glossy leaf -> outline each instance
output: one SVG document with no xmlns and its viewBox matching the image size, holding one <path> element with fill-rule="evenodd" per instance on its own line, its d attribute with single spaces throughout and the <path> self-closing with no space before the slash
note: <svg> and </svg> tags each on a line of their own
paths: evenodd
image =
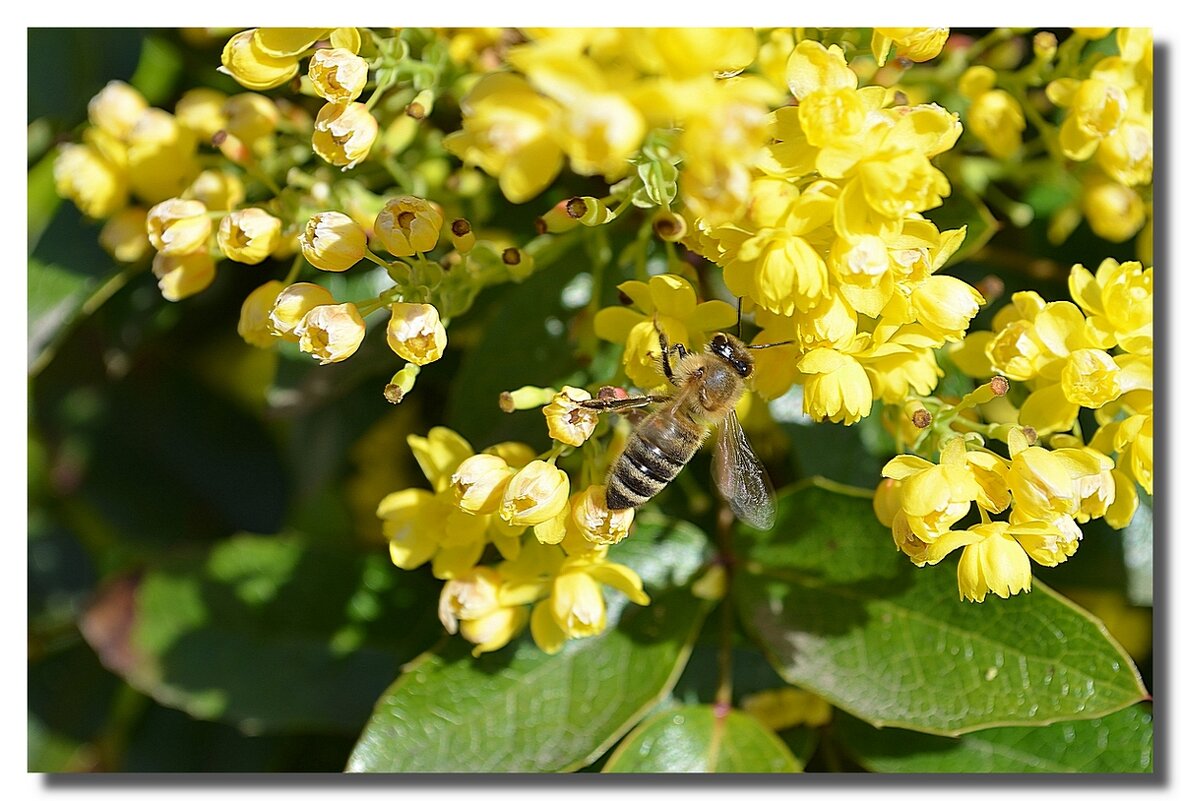
<svg viewBox="0 0 1181 801">
<path fill-rule="evenodd" d="M 838 491 L 826 483 L 810 483 L 781 496 L 777 528 L 765 534 L 742 528 L 738 544 L 746 563 L 734 584 L 741 619 L 763 646 L 783 678 L 872 723 L 949 735 L 1001 725 L 1034 725 L 1104 716 L 1147 697 L 1133 663 L 1093 617 L 1036 581 L 1031 592 L 1006 599 L 991 596 L 981 605 L 959 601 L 953 557 L 942 564 L 918 569 L 896 551 L 889 532 L 876 521 L 868 494 Z"/>
<path fill-rule="evenodd" d="M 839 716 L 836 736 L 863 766 L 873 771 L 899 773 L 1137 773 L 1153 771 L 1153 715 L 1141 706 L 1134 706 L 1096 719 L 1060 722 L 1041 727 L 1003 727 L 978 731 L 951 738 L 897 729 L 878 729 L 845 715 Z"/>
<path fill-rule="evenodd" d="M 181 709 L 196 718 L 231 722 L 248 732 L 355 731 L 399 667 L 437 638 L 441 626 L 418 612 L 433 603 L 434 582 L 417 574 L 397 573 L 381 553 L 365 556 L 311 547 L 296 537 L 238 535 L 201 555 L 179 559 L 106 585 L 81 622 L 82 631 L 106 667 L 162 704 Z"/>
<path fill-rule="evenodd" d="M 676 772 L 754 773 L 800 772 L 801 765 L 782 740 L 748 714 L 734 709 L 719 718 L 711 705 L 696 705 L 669 709 L 648 719 L 631 733 L 614 752 L 604 768 L 604 773 L 653 773 Z"/>
<path fill-rule="evenodd" d="M 574 770 L 595 760 L 670 691 L 680 674 L 708 605 L 683 587 L 709 553 L 703 533 L 687 525 L 679 524 L 666 530 L 643 524 L 611 552 L 611 559 L 627 564 L 639 573 L 653 599 L 649 607 L 632 606 L 620 594 L 608 589 L 609 613 L 615 620 L 601 636 L 567 642 L 558 654 L 544 655 L 526 635 L 502 650 L 472 658 L 471 645 L 455 637 L 437 651 L 426 654 L 404 673 L 381 698 L 346 767 L 352 772 L 541 772 Z"/>
</svg>

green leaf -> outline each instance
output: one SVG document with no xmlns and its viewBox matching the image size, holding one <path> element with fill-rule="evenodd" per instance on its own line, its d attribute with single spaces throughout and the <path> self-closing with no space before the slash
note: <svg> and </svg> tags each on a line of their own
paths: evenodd
<svg viewBox="0 0 1181 801">
<path fill-rule="evenodd" d="M 981 605 L 959 601 L 953 557 L 940 565 L 918 569 L 896 550 L 889 532 L 876 520 L 868 493 L 840 492 L 827 482 L 813 482 L 786 493 L 780 499 L 777 529 L 763 534 L 741 527 L 737 546 L 746 563 L 734 584 L 740 617 L 787 680 L 876 725 L 887 725 L 949 735 L 1002 725 L 1042 725 L 1055 721 L 1095 718 L 1121 709 L 1147 697 L 1141 679 L 1128 657 L 1091 615 L 1035 581 L 1032 591 L 1007 599 L 990 597 Z"/>
<path fill-rule="evenodd" d="M 183 64 L 183 58 L 176 45 L 159 35 L 150 35 L 145 38 L 137 67 L 130 79 L 130 84 L 140 91 L 150 105 L 162 105 L 170 98 L 181 75 Z"/>
<path fill-rule="evenodd" d="M 838 715 L 836 726 L 838 739 L 864 767 L 877 772 L 906 773 L 1145 773 L 1153 771 L 1153 721 L 1151 712 L 1138 705 L 1096 719 L 1058 722 L 1042 727 L 1002 727 L 967 733 L 955 739 L 897 729 L 878 729 L 846 715 Z"/>
<path fill-rule="evenodd" d="M 632 731 L 614 752 L 604 768 L 603 773 L 714 772 L 721 773 L 768 773 L 801 772 L 802 766 L 783 741 L 748 714 L 732 709 L 720 719 L 710 705 L 697 705 L 670 709 L 652 717 Z"/>
<path fill-rule="evenodd" d="M 425 653 L 381 698 L 346 767 L 354 772 L 540 772 L 574 770 L 595 760 L 668 693 L 680 674 L 708 605 L 682 587 L 709 554 L 703 533 L 683 523 L 662 530 L 642 523 L 628 539 L 611 549 L 611 558 L 639 572 L 653 600 L 648 608 L 628 604 L 620 594 L 608 589 L 610 614 L 619 618 L 601 636 L 571 641 L 557 654 L 545 655 L 525 636 L 502 650 L 472 658 L 469 644 L 455 637 L 436 652 Z"/>
<path fill-rule="evenodd" d="M 80 628 L 105 665 L 143 693 L 198 718 L 233 723 L 246 732 L 355 731 L 362 725 L 375 700 L 399 668 L 439 636 L 439 622 L 421 611 L 434 605 L 434 582 L 421 574 L 397 573 L 380 553 L 366 556 L 310 547 L 294 535 L 269 537 L 241 534 L 217 545 L 204 554 L 177 558 L 137 576 L 127 576 L 109 583 L 84 615 Z"/>
</svg>

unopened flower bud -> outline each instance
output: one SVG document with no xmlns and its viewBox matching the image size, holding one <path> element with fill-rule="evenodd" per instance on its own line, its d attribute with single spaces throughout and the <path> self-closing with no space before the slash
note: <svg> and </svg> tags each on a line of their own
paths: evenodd
<svg viewBox="0 0 1181 801">
<path fill-rule="evenodd" d="M 274 346 L 278 340 L 270 320 L 270 313 L 284 287 L 283 283 L 277 280 L 271 280 L 259 286 L 248 295 L 241 308 L 237 330 L 242 339 L 249 344 L 261 348 L 268 348 Z"/>
<path fill-rule="evenodd" d="M 584 214 L 576 215 L 579 223 L 588 226 L 595 226 L 610 222 L 615 218 L 616 212 L 608 207 L 605 202 L 593 197 L 585 197 L 571 199 L 568 203 L 568 211 L 573 215 L 578 207 L 575 201 L 580 201 L 582 208 L 586 208 Z"/>
<path fill-rule="evenodd" d="M 308 221 L 299 238 L 302 253 L 309 263 L 321 270 L 339 272 L 347 270 L 364 257 L 368 242 L 364 229 L 349 216 L 340 212 L 329 211 L 313 215 Z"/>
<path fill-rule="evenodd" d="M 1058 44 L 1057 38 L 1051 31 L 1040 31 L 1033 36 L 1033 51 L 1036 58 L 1041 61 L 1049 61 L 1056 55 Z"/>
<path fill-rule="evenodd" d="M 593 433 L 598 421 L 598 411 L 584 408 L 579 402 L 592 399 L 586 390 L 577 387 L 565 386 L 560 393 L 553 396 L 551 402 L 542 410 L 545 415 L 550 437 L 555 440 L 576 447 L 581 446 Z"/>
<path fill-rule="evenodd" d="M 654 216 L 652 224 L 654 231 L 664 242 L 679 242 L 688 230 L 686 222 L 680 214 L 671 211 L 661 210 Z"/>
<path fill-rule="evenodd" d="M 502 260 L 508 269 L 509 276 L 515 282 L 521 282 L 530 276 L 534 269 L 534 259 L 528 252 L 515 247 L 508 247 L 502 253 Z"/>
<path fill-rule="evenodd" d="M 447 344 L 447 334 L 436 308 L 430 304 L 396 302 L 390 305 L 391 315 L 387 328 L 387 341 L 392 350 L 399 356 L 409 362 L 420 366 L 439 360 Z"/>
<path fill-rule="evenodd" d="M 174 198 L 160 203 L 150 209 L 147 218 L 147 227 L 149 240 L 159 253 L 170 256 L 186 255 L 204 249 L 211 230 L 211 224 L 205 205 L 199 201 Z"/>
<path fill-rule="evenodd" d="M 569 479 L 566 473 L 548 462 L 536 460 L 529 463 L 511 478 L 505 489 L 500 508 L 500 517 L 509 524 L 523 526 L 534 525 L 557 516 L 567 503 L 569 492 Z"/>
<path fill-rule="evenodd" d="M 275 249 L 279 242 L 281 231 L 281 220 L 258 208 L 248 208 L 231 212 L 221 219 L 217 234 L 217 242 L 224 255 L 231 260 L 246 264 L 258 264 L 267 258 Z"/>
<path fill-rule="evenodd" d="M 424 89 L 418 93 L 412 101 L 406 106 L 406 115 L 417 120 L 421 120 L 430 115 L 433 109 L 434 93 L 432 89 Z"/>
<path fill-rule="evenodd" d="M 89 101 L 87 108 L 90 122 L 95 126 L 120 139 L 124 139 L 128 136 L 143 112 L 147 110 L 148 104 L 141 93 L 133 87 L 121 81 L 114 80 L 107 83 L 105 87 Z"/>
<path fill-rule="evenodd" d="M 237 164 L 249 164 L 252 160 L 252 155 L 248 146 L 242 140 L 223 129 L 216 132 L 211 139 L 211 144 L 215 147 L 231 162 Z"/>
<path fill-rule="evenodd" d="M 612 510 L 607 507 L 604 486 L 595 484 L 576 494 L 571 500 L 571 517 L 575 526 L 588 541 L 596 545 L 614 545 L 627 536 L 635 515 L 635 509 Z"/>
<path fill-rule="evenodd" d="M 190 185 L 185 193 L 187 197 L 201 201 L 209 210 L 228 211 L 238 206 L 245 199 L 245 189 L 241 180 L 236 174 L 223 170 L 203 170 Z"/>
<path fill-rule="evenodd" d="M 466 254 L 471 250 L 475 243 L 475 237 L 469 221 L 463 218 L 458 218 L 451 223 L 450 230 L 452 243 L 455 250 L 462 254 Z"/>
<path fill-rule="evenodd" d="M 1005 376 L 997 375 L 992 378 L 989 385 L 993 394 L 998 397 L 1005 395 L 1009 391 L 1010 385 L 1008 380 Z"/>
<path fill-rule="evenodd" d="M 207 251 L 201 251 L 176 255 L 170 255 L 160 252 L 153 259 L 152 268 L 162 294 L 167 300 L 177 301 L 202 291 L 211 284 L 215 276 L 215 264 Z"/>
<path fill-rule="evenodd" d="M 586 213 L 586 206 L 581 198 L 569 198 L 559 202 L 536 220 L 536 229 L 538 234 L 551 233 L 560 233 L 573 229 L 577 224 L 577 218 Z M 573 202 L 575 206 L 571 208 Z"/>
<path fill-rule="evenodd" d="M 308 311 L 317 306 L 336 303 L 329 291 L 314 283 L 300 282 L 287 287 L 278 293 L 269 315 L 269 320 L 274 331 L 280 336 L 294 340 L 293 331 Z"/>
<path fill-rule="evenodd" d="M 277 56 L 269 54 L 258 46 L 257 38 L 258 28 L 243 31 L 231 37 L 224 47 L 221 56 L 222 65 L 218 71 L 231 75 L 242 85 L 250 89 L 261 90 L 277 87 L 299 74 L 300 63 L 298 56 Z"/>
<path fill-rule="evenodd" d="M 926 408 L 921 408 L 914 411 L 911 417 L 912 424 L 919 429 L 924 429 L 930 426 L 933 418 L 930 412 Z"/>
<path fill-rule="evenodd" d="M 300 351 L 311 353 L 321 365 L 343 361 L 355 353 L 365 336 L 365 323 L 353 303 L 319 305 L 308 311 L 296 326 L 293 333 L 299 339 Z"/>
<path fill-rule="evenodd" d="M 323 48 L 314 51 L 309 61 L 307 73 L 315 93 L 330 103 L 346 103 L 356 100 L 364 90 L 368 77 L 368 66 L 366 61 L 348 50 L 341 48 Z"/>
<path fill-rule="evenodd" d="M 451 477 L 451 486 L 456 505 L 462 510 L 471 514 L 484 514 L 496 512 L 500 505 L 504 490 L 515 471 L 501 457 L 485 453 L 471 456 L 462 462 Z"/>
<path fill-rule="evenodd" d="M 389 253 L 397 257 L 405 258 L 433 250 L 437 245 L 443 221 L 442 213 L 434 204 L 413 195 L 391 198 L 377 216 L 374 227 L 375 235 Z"/>
<path fill-rule="evenodd" d="M 550 388 L 545 388 L 528 385 L 510 392 L 506 390 L 500 394 L 499 405 L 502 411 L 509 413 L 519 410 L 533 409 L 544 405 L 554 399 L 554 391 Z"/>
</svg>

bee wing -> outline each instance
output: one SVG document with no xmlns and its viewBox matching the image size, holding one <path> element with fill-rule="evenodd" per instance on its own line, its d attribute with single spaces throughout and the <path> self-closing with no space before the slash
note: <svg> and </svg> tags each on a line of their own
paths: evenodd
<svg viewBox="0 0 1181 801">
<path fill-rule="evenodd" d="M 768 531 L 774 524 L 776 512 L 772 485 L 766 470 L 752 449 L 744 434 L 735 412 L 731 411 L 723 420 L 719 427 L 711 468 L 715 483 L 737 517 L 755 528 Z"/>
</svg>

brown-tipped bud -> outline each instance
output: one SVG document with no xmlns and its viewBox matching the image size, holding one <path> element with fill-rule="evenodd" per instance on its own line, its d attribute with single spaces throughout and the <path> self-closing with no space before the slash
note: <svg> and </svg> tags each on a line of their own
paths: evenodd
<svg viewBox="0 0 1181 801">
<path fill-rule="evenodd" d="M 502 253 L 502 259 L 505 264 L 511 266 L 515 266 L 521 264 L 521 253 L 519 249 L 515 247 L 508 247 Z"/>
<path fill-rule="evenodd" d="M 451 223 L 450 228 L 451 240 L 455 250 L 462 254 L 466 254 L 474 247 L 475 241 L 475 237 L 470 222 L 463 218 L 458 218 Z"/>
<path fill-rule="evenodd" d="M 688 228 L 684 218 L 679 214 L 671 211 L 661 210 L 654 216 L 652 224 L 654 230 L 658 237 L 667 242 L 679 242 L 687 232 Z"/>
<path fill-rule="evenodd" d="M 565 201 L 565 209 L 570 218 L 577 220 L 586 215 L 588 211 L 588 206 L 584 198 L 580 197 L 574 197 Z"/>
<path fill-rule="evenodd" d="M 451 223 L 451 231 L 456 237 L 461 237 L 471 233 L 472 230 L 470 222 L 463 218 L 458 218 Z"/>
<path fill-rule="evenodd" d="M 1057 51 L 1058 43 L 1057 37 L 1051 31 L 1040 31 L 1033 38 L 1033 50 L 1036 58 L 1047 61 L 1053 58 Z"/>
<path fill-rule="evenodd" d="M 919 429 L 927 429 L 931 424 L 933 419 L 931 413 L 923 407 L 914 411 L 911 417 L 911 420 L 914 426 Z"/>
<path fill-rule="evenodd" d="M 515 411 L 515 404 L 511 392 L 507 391 L 502 391 L 499 396 L 498 400 L 498 404 L 503 413 L 511 413 Z"/>
<path fill-rule="evenodd" d="M 430 114 L 433 108 L 434 93 L 431 89 L 427 89 L 420 92 L 416 96 L 407 106 L 405 111 L 408 116 L 417 120 L 421 120 Z"/>
<path fill-rule="evenodd" d="M 250 150 L 242 140 L 223 129 L 216 132 L 211 138 L 211 142 L 230 161 L 237 164 L 244 164 L 250 162 L 251 158 Z"/>
<path fill-rule="evenodd" d="M 1030 426 L 1023 426 L 1021 430 L 1028 444 L 1032 446 L 1038 442 L 1038 435 L 1036 429 Z"/>
<path fill-rule="evenodd" d="M 383 393 L 385 398 L 390 404 L 395 405 L 400 403 L 404 396 L 403 390 L 395 384 L 389 383 L 384 388 Z"/>
<path fill-rule="evenodd" d="M 998 397 L 1005 395 L 1010 390 L 1010 384 L 1006 376 L 998 375 L 992 378 L 990 382 L 990 388 L 994 395 Z"/>
</svg>

